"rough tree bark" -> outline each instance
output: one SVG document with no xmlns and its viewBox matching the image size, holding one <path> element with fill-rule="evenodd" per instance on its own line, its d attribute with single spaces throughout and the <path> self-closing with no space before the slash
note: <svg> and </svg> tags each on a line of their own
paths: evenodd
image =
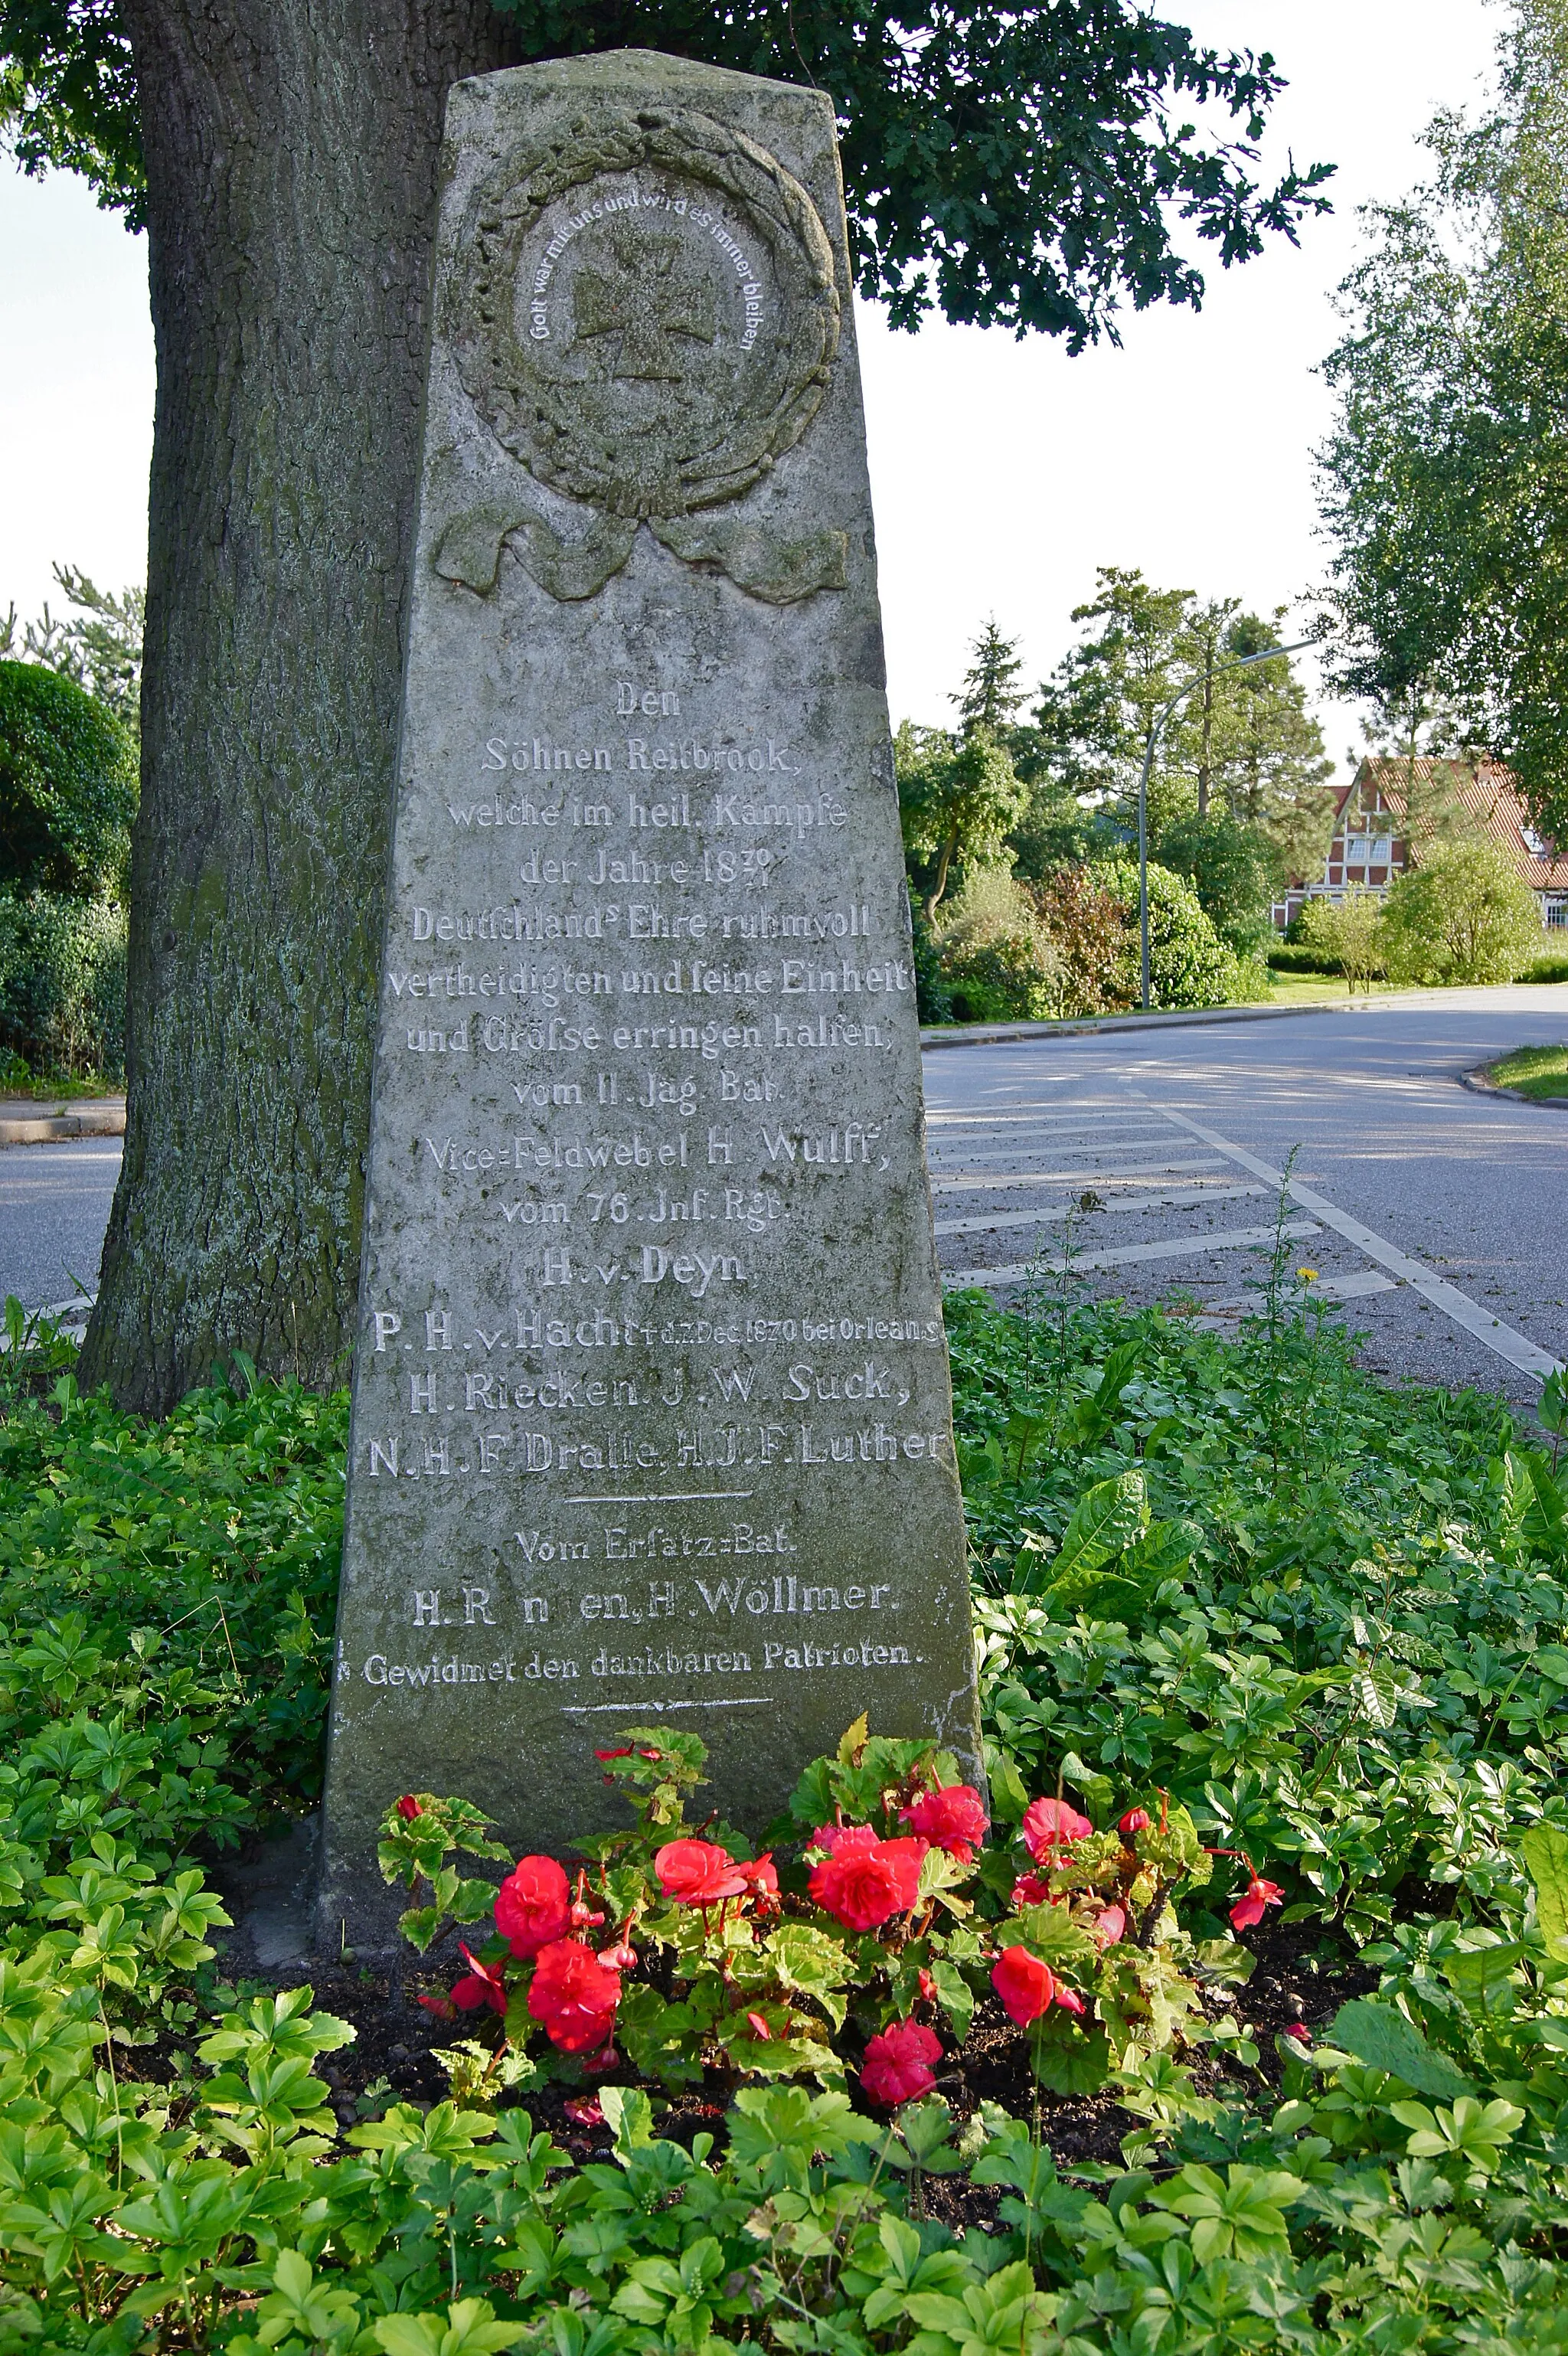
<svg viewBox="0 0 1568 2356">
<path fill-rule="evenodd" d="M 351 1342 L 406 574 L 418 454 L 429 252 L 444 95 L 453 80 L 507 62 L 506 27 L 480 0 L 121 0 L 135 58 L 148 173 L 151 293 L 158 368 L 151 508 L 142 806 L 133 844 L 126 1144 L 81 1374 L 129 1406 L 159 1413 L 237 1349 L 315 1384 L 344 1377 Z"/>
</svg>

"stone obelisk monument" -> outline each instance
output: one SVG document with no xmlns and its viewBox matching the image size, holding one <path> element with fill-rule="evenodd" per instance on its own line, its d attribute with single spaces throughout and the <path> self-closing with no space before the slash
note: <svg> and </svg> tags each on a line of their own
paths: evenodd
<svg viewBox="0 0 1568 2356">
<path fill-rule="evenodd" d="M 965 1546 L 924 1156 L 917 1024 L 842 204 L 830 102 L 820 94 L 643 52 L 530 66 L 461 84 L 451 93 L 377 1065 L 319 1926 L 332 1944 L 379 1923 L 373 1828 L 400 1792 L 428 1788 L 479 1802 L 519 1847 L 558 1847 L 603 1821 L 597 1748 L 655 1720 L 700 1733 L 722 1813 L 757 1826 L 862 1709 L 879 1732 L 940 1734 L 980 1780 Z"/>
</svg>

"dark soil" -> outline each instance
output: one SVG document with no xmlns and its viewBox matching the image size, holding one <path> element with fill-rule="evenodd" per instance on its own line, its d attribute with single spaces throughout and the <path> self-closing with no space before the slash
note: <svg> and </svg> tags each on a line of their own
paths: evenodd
<svg viewBox="0 0 1568 2356">
<path fill-rule="evenodd" d="M 483 2011 L 443 2021 L 418 2002 L 421 1996 L 443 1997 L 458 1965 L 435 1968 L 411 1956 L 408 1968 L 328 1963 L 267 1975 L 270 1987 L 310 1983 L 319 2008 L 354 2026 L 356 2041 L 318 2062 L 344 2132 L 400 2100 L 429 2107 L 449 2094 L 446 2072 L 435 2051 L 467 2038 L 490 2039 L 494 2017 Z M 1254 2030 L 1263 2076 L 1276 2083 L 1282 2068 L 1273 2040 L 1300 2021 L 1320 2037 L 1342 2001 L 1375 1987 L 1377 1977 L 1347 1949 L 1335 1954 L 1317 1926 L 1292 1923 L 1248 1940 L 1258 1965 L 1245 1987 L 1210 1995 L 1211 2016 L 1232 2009 Z M 978 2004 L 969 2035 L 937 2074 L 937 2089 L 962 2121 L 987 2099 L 1020 2116 L 1030 2115 L 1033 2095 L 1027 2034 L 1014 2026 L 993 1997 Z M 1088 2163 L 1119 2163 L 1121 2139 L 1138 2123 L 1110 2096 L 1061 2097 L 1046 2094 L 1041 2100 L 1041 2134 L 1065 2170 Z M 595 2115 L 594 2092 L 601 2083 L 635 2083 L 632 2073 L 613 2070 L 574 2085 L 556 2084 L 521 2098 L 532 2119 L 579 2161 L 609 2157 L 609 2133 Z M 708 2084 L 677 2093 L 658 2113 L 659 2132 L 687 2144 L 704 2130 L 720 2142 L 733 2083 L 710 2072 Z M 934 2179 L 927 2186 L 927 2210 L 952 2223 L 990 2222 L 997 2196 L 956 2179 Z M 1237 2090 L 1258 2080 L 1199 2047 L 1184 2054 L 1202 2092 L 1227 2082 Z"/>
</svg>

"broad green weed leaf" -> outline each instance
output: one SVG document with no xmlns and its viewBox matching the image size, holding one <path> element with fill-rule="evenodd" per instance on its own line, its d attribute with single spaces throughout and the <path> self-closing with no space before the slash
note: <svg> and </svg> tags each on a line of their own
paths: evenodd
<svg viewBox="0 0 1568 2356">
<path fill-rule="evenodd" d="M 1413 2024 L 1391 2007 L 1357 1997 L 1342 2006 L 1330 2027 L 1328 2041 L 1352 2054 L 1361 2063 L 1386 2072 L 1422 2093 L 1451 2099 L 1473 2092 L 1470 2083 L 1449 2059 L 1433 2049 Z"/>
<path fill-rule="evenodd" d="M 1531 1827 L 1520 1841 L 1520 1854 L 1536 1889 L 1537 1917 L 1546 1948 L 1556 1959 L 1568 1962 L 1568 1834 L 1554 1826 L 1541 1824 Z"/>
<path fill-rule="evenodd" d="M 1149 1518 L 1144 1475 L 1134 1469 L 1092 1486 L 1079 1500 L 1066 1529 L 1050 1585 L 1054 1590 L 1069 1578 L 1099 1569 L 1137 1541 L 1147 1529 Z"/>
</svg>

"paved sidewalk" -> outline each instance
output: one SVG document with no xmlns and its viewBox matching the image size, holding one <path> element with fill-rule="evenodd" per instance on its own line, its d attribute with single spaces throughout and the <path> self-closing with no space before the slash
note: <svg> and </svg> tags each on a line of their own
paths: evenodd
<svg viewBox="0 0 1568 2356">
<path fill-rule="evenodd" d="M 1092 1034 L 1193 1028 L 1322 1015 L 1343 1018 L 1436 1005 L 1471 1002 L 1478 992 L 1467 989 L 1389 991 L 1376 996 L 1346 997 L 1342 1000 L 1296 1002 L 1286 1005 L 1253 1004 L 1199 1010 L 1160 1010 L 1080 1019 L 922 1027 L 922 1050 L 1070 1038 Z M 1512 986 L 1561 994 L 1563 1016 L 1568 1019 L 1568 984 Z"/>
<path fill-rule="evenodd" d="M 125 1133 L 125 1099 L 123 1095 L 66 1101 L 0 1097 L 0 1147 L 58 1142 L 80 1138 L 122 1136 Z"/>
</svg>

